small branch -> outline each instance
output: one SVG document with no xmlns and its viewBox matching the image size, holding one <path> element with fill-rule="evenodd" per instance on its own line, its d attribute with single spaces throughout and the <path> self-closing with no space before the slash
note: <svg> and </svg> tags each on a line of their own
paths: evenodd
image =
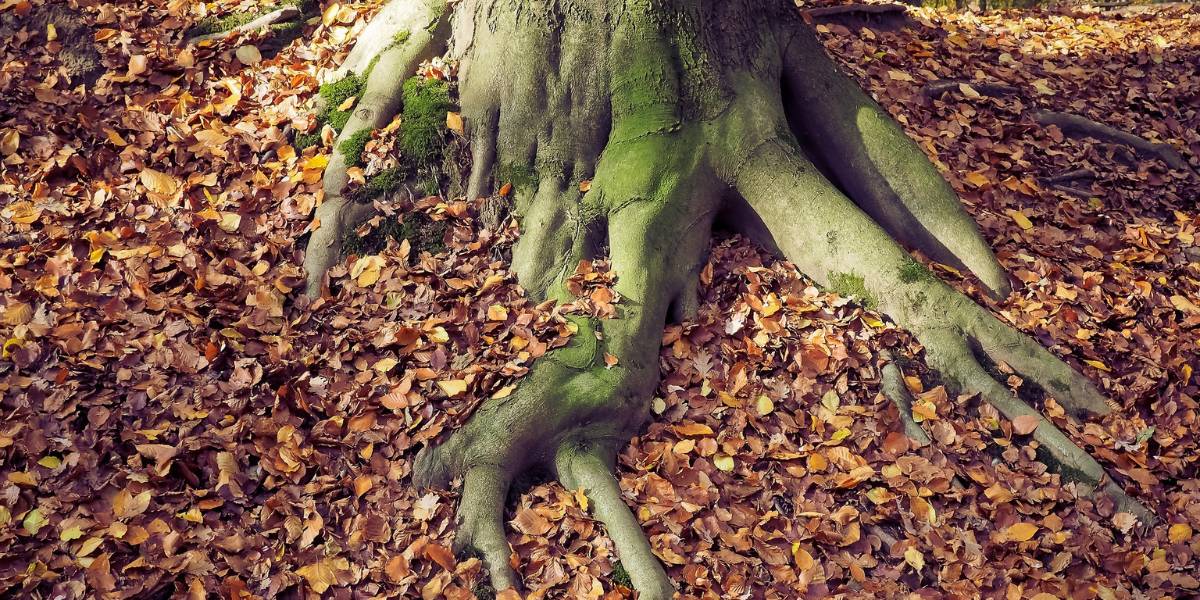
<svg viewBox="0 0 1200 600">
<path fill-rule="evenodd" d="M 929 82 L 922 87 L 922 95 L 929 99 L 935 98 L 948 91 L 959 91 L 961 85 L 967 85 L 981 95 L 991 97 L 1000 97 L 1019 94 L 1020 89 L 1014 86 L 1000 83 L 976 82 L 966 80 L 948 79 Z"/>
<path fill-rule="evenodd" d="M 1098 176 L 1095 172 L 1087 168 L 1080 168 L 1050 177 L 1042 178 L 1041 181 L 1046 184 L 1052 185 L 1065 183 L 1082 179 L 1094 179 Z"/>
<path fill-rule="evenodd" d="M 1075 114 L 1052 111 L 1033 111 L 1033 118 L 1042 125 L 1056 125 L 1064 134 L 1074 137 L 1091 137 L 1105 142 L 1120 144 L 1131 148 L 1146 157 L 1156 157 L 1173 169 L 1185 171 L 1196 175 L 1195 171 L 1175 148 L 1169 144 L 1152 142 L 1136 135 L 1122 131 Z"/>
<path fill-rule="evenodd" d="M 896 15 L 905 13 L 906 9 L 903 5 L 895 4 L 846 4 L 835 6 L 821 7 L 809 9 L 802 12 L 814 19 L 826 19 L 848 14 L 869 15 Z"/>
<path fill-rule="evenodd" d="M 300 9 L 294 6 L 288 6 L 265 14 L 243 25 L 224 31 L 196 36 L 185 41 L 185 45 L 192 45 L 211 40 L 222 39 L 232 34 L 237 33 L 254 31 L 301 15 Z"/>
</svg>

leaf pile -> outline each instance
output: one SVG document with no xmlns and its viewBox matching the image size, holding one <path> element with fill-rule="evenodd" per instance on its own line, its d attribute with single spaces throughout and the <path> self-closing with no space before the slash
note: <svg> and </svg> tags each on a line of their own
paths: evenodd
<svg viewBox="0 0 1200 600">
<path fill-rule="evenodd" d="M 330 153 L 329 139 L 297 152 L 291 133 L 311 130 L 311 101 L 326 70 L 334 69 L 375 7 L 324 1 L 298 40 L 271 58 L 241 49 L 264 43 L 257 32 L 180 49 L 185 33 L 200 19 L 264 8 L 253 2 L 77 3 L 90 36 L 61 37 L 39 17 L 50 2 L 0 0 L 0 93 L 0 519 L 0 589 L 6 595 L 59 597 L 181 595 L 241 598 L 301 595 L 470 598 L 483 578 L 478 560 L 451 556 L 454 496 L 412 489 L 409 477 L 416 448 L 455 427 L 488 396 L 504 395 L 535 360 L 571 333 L 559 307 L 530 305 L 502 260 L 517 232 L 482 229 L 477 204 L 434 197 L 386 204 L 398 219 L 440 224 L 445 250 L 423 251 L 404 239 L 335 266 L 336 302 L 307 302 L 298 265 Z M 1099 381 L 1120 409 L 1104 421 L 1075 428 L 1049 398 L 1041 406 L 1165 517 L 1145 538 L 1113 507 L 1078 500 L 1021 445 L 1027 430 L 946 391 L 917 361 L 903 365 L 918 417 L 936 443 L 917 450 L 900 433 L 895 410 L 879 393 L 880 349 L 919 360 L 916 342 L 853 302 L 818 290 L 792 269 L 737 239 L 718 241 L 703 279 L 704 307 L 695 321 L 666 329 L 655 421 L 621 456 L 621 485 L 675 581 L 695 597 L 896 596 L 916 589 L 927 595 L 1057 598 L 1195 594 L 1200 521 L 1196 460 L 1197 270 L 1195 180 L 1109 145 L 1073 140 L 1029 120 L 1031 106 L 1081 113 L 1150 139 L 1173 141 L 1194 163 L 1200 144 L 1195 11 L 1173 7 L 1141 18 L 1021 12 L 986 17 L 919 12 L 925 26 L 897 32 L 827 28 L 830 51 L 908 127 L 952 181 L 1022 289 L 997 311 Z M 509 536 L 530 592 L 575 598 L 630 597 L 616 576 L 614 552 L 577 492 L 542 483 L 511 499 Z M 602 265 L 581 265 L 572 283 L 576 309 L 602 316 L 614 301 Z M 950 78 L 1008 83 L 1029 92 L 1009 98 L 973 97 L 965 89 L 926 100 L 922 83 Z M 1098 174 L 1088 198 L 1061 193 L 1039 181 L 1085 164 Z M 73 64 L 80 44 L 93 49 L 104 71 L 89 82 Z M 966 291 L 974 284 L 942 270 Z"/>
</svg>

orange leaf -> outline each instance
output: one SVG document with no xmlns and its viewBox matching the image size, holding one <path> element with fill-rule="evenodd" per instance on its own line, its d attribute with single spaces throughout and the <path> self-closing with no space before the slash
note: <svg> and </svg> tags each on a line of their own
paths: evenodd
<svg viewBox="0 0 1200 600">
<path fill-rule="evenodd" d="M 426 557 L 432 560 L 448 571 L 453 571 L 455 566 L 455 560 L 451 552 L 443 546 L 432 542 L 424 547 L 423 552 Z"/>
<path fill-rule="evenodd" d="M 1037 428 L 1041 420 L 1037 415 L 1021 415 L 1012 420 L 1014 434 L 1023 435 L 1029 435 Z"/>
<path fill-rule="evenodd" d="M 1012 541 L 1022 542 L 1030 540 L 1038 531 L 1039 527 L 1034 524 L 1026 522 L 1022 522 L 1009 526 L 1005 531 L 1007 538 Z"/>
</svg>

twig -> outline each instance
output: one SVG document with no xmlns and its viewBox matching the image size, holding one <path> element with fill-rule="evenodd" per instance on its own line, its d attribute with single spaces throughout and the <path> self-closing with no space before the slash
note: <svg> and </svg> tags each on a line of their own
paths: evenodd
<svg viewBox="0 0 1200 600">
<path fill-rule="evenodd" d="M 1046 184 L 1053 185 L 1059 184 L 1080 179 L 1094 179 L 1098 176 L 1095 172 L 1087 168 L 1080 168 L 1050 177 L 1042 178 L 1041 181 Z"/>
<path fill-rule="evenodd" d="M 804 10 L 804 14 L 814 19 L 828 19 L 843 15 L 851 14 L 882 15 L 902 14 L 906 12 L 904 5 L 894 4 L 846 4 L 835 6 L 821 7 Z"/>
<path fill-rule="evenodd" d="M 1038 111 L 1032 112 L 1035 121 L 1043 125 L 1056 125 L 1064 134 L 1076 137 L 1091 137 L 1105 142 L 1120 144 L 1131 148 L 1144 156 L 1159 158 L 1171 168 L 1196 174 L 1194 170 L 1171 144 L 1152 142 L 1136 135 L 1119 130 L 1076 114 L 1051 111 Z"/>
<path fill-rule="evenodd" d="M 192 45 L 210 40 L 221 39 L 235 33 L 254 31 L 301 15 L 300 9 L 294 6 L 287 6 L 265 14 L 243 25 L 223 31 L 193 37 L 185 41 L 185 45 Z"/>
<path fill-rule="evenodd" d="M 922 95 L 929 99 L 933 99 L 948 91 L 959 91 L 961 85 L 968 85 L 982 96 L 997 97 L 1019 94 L 1020 89 L 1011 85 L 1000 83 L 980 82 L 952 79 L 931 81 L 923 86 Z"/>
</svg>

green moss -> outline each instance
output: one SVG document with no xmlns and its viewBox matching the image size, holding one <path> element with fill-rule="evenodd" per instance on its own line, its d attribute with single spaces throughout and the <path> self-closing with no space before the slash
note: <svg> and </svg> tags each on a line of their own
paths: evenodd
<svg viewBox="0 0 1200 600">
<path fill-rule="evenodd" d="M 298 153 L 309 147 L 321 145 L 321 135 L 319 130 L 311 133 L 301 133 L 296 135 L 292 145 Z"/>
<path fill-rule="evenodd" d="M 365 85 L 365 80 L 352 73 L 342 79 L 337 81 L 321 85 L 318 92 L 328 109 L 331 110 L 335 109 L 348 99 L 359 95 Z"/>
<path fill-rule="evenodd" d="M 448 81 L 412 77 L 406 81 L 403 87 L 403 104 L 402 125 L 399 138 L 399 146 L 403 158 L 415 166 L 420 167 L 431 165 L 443 145 L 443 136 L 446 126 L 446 113 L 453 108 Z"/>
<path fill-rule="evenodd" d="M 240 11 L 220 17 L 212 16 L 206 17 L 197 22 L 189 32 L 189 37 L 211 34 L 228 31 L 246 24 L 250 22 L 262 14 L 258 11 Z"/>
<path fill-rule="evenodd" d="M 922 281 L 931 281 L 934 277 L 933 273 L 926 267 L 911 257 L 907 257 L 899 270 L 899 276 L 902 282 L 907 283 L 914 283 Z"/>
<path fill-rule="evenodd" d="M 387 245 L 389 240 L 399 241 L 407 239 L 412 250 L 410 256 L 417 256 L 423 252 L 438 254 L 447 250 L 443 239 L 449 227 L 445 221 L 434 221 L 422 213 L 406 215 L 402 220 L 398 215 L 383 219 L 381 223 L 363 237 L 354 232 L 350 233 L 343 239 L 342 250 L 343 255 L 367 255 L 380 253 Z"/>
<path fill-rule="evenodd" d="M 625 569 L 620 561 L 614 561 L 611 578 L 613 584 L 627 588 L 632 588 L 632 581 L 626 569 Z"/>
<path fill-rule="evenodd" d="M 240 11 L 221 16 L 210 16 L 200 20 L 188 31 L 186 37 L 193 37 L 229 31 L 247 24 L 256 19 L 276 10 L 289 6 L 295 6 L 301 9 L 301 15 L 294 20 L 281 23 L 271 24 L 270 29 L 275 32 L 296 33 L 303 28 L 305 19 L 313 14 L 316 9 L 316 3 L 309 0 L 284 0 L 272 4 L 261 6 L 254 10 Z"/>
<path fill-rule="evenodd" d="M 401 30 L 394 35 L 391 43 L 392 47 L 406 43 L 410 37 L 410 32 L 406 30 Z"/>
<path fill-rule="evenodd" d="M 347 111 L 330 110 L 322 116 L 318 116 L 318 123 L 328 123 L 335 131 L 340 133 L 344 128 L 351 116 L 351 112 Z"/>
<path fill-rule="evenodd" d="M 877 302 L 873 295 L 866 289 L 863 277 L 852 273 L 829 273 L 829 289 L 842 297 L 856 297 L 864 307 L 871 309 L 876 308 Z"/>
<path fill-rule="evenodd" d="M 507 163 L 497 167 L 495 174 L 496 180 L 502 185 L 510 182 L 515 189 L 535 189 L 539 181 L 540 177 L 539 173 L 534 169 L 527 165 L 516 163 Z"/>
<path fill-rule="evenodd" d="M 482 583 L 477 585 L 473 592 L 474 595 L 477 600 L 493 600 L 497 597 L 494 589 L 490 584 Z"/>
<path fill-rule="evenodd" d="M 338 149 L 344 156 L 347 165 L 354 166 L 362 166 L 362 155 L 365 150 L 366 143 L 371 139 L 372 133 L 372 129 L 361 129 L 339 143 Z"/>
<path fill-rule="evenodd" d="M 404 183 L 405 177 L 402 169 L 398 167 L 386 169 L 369 179 L 364 186 L 355 193 L 355 199 L 358 201 L 366 201 L 379 197 L 396 190 Z"/>
</svg>

